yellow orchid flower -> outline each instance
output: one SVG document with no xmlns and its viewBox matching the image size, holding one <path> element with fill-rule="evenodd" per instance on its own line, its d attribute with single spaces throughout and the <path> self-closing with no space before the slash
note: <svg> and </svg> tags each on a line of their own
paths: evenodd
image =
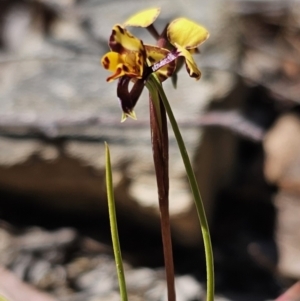
<svg viewBox="0 0 300 301">
<path fill-rule="evenodd" d="M 201 73 L 190 52 L 195 52 L 197 47 L 205 41 L 209 36 L 208 31 L 202 26 L 192 21 L 185 18 L 178 18 L 171 22 L 168 27 L 167 32 L 167 36 L 170 42 L 177 50 L 177 55 L 184 57 L 187 70 L 190 76 L 195 78 L 199 80 L 201 76 Z"/>
<path fill-rule="evenodd" d="M 107 53 L 102 57 L 101 62 L 104 68 L 114 73 L 106 79 L 109 82 L 119 78 L 117 92 L 123 112 L 122 121 L 129 117 L 136 119 L 133 109 L 137 102 L 142 92 L 146 80 L 150 73 L 156 72 L 160 80 L 163 81 L 167 79 L 174 72 L 176 65 L 175 61 L 170 62 L 168 65 L 161 64 L 156 70 L 152 70 L 150 66 L 146 63 L 152 64 L 160 61 L 169 54 L 169 50 L 155 46 L 149 45 L 144 45 L 143 42 L 134 36 L 125 28 L 120 25 L 115 25 L 112 30 L 112 33 L 110 37 L 109 44 L 111 51 Z M 133 88 L 129 92 L 129 84 L 130 80 L 134 82 Z"/>
</svg>

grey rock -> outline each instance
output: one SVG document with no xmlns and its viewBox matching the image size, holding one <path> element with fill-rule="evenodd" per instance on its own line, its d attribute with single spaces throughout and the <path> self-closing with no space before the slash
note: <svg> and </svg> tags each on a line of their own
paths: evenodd
<svg viewBox="0 0 300 301">
<path fill-rule="evenodd" d="M 87 290 L 93 293 L 100 295 L 105 295 L 111 291 L 115 286 L 115 281 L 116 279 L 114 274 L 113 271 L 105 271 L 101 269 L 95 269 L 80 275 L 76 281 L 76 286 L 81 290 Z"/>
<path fill-rule="evenodd" d="M 204 291 L 204 290 L 201 284 L 195 280 L 195 278 L 189 275 L 185 275 L 183 276 L 177 277 L 175 280 L 176 289 L 177 293 L 177 300 L 185 301 L 192 300 L 198 300 L 204 297 L 205 296 Z"/>
<path fill-rule="evenodd" d="M 51 264 L 46 261 L 42 260 L 36 260 L 34 261 L 33 261 L 28 270 L 28 281 L 36 286 L 41 288 L 44 289 L 50 288 L 52 284 L 51 269 Z"/>
<path fill-rule="evenodd" d="M 34 259 L 32 254 L 18 254 L 18 255 L 12 265 L 11 268 L 14 273 L 15 274 L 21 279 L 25 279 L 27 273 L 29 268 L 31 265 Z"/>
<path fill-rule="evenodd" d="M 184 301 L 201 300 L 205 297 L 204 290 L 201 284 L 195 280 L 195 278 L 189 275 L 185 275 L 183 276 L 178 276 L 175 278 L 176 300 L 180 301 Z M 163 300 L 166 301 L 168 300 L 167 296 L 167 292 L 165 291 L 164 295 Z"/>
<path fill-rule="evenodd" d="M 12 236 L 6 229 L 0 228 L 0 264 L 6 266 L 10 266 L 8 265 L 12 264 L 16 257 L 17 253 L 15 250 L 13 250 Z"/>
<path fill-rule="evenodd" d="M 40 251 L 49 250 L 49 248 L 63 248 L 67 247 L 72 244 L 73 244 L 77 237 L 77 234 L 75 230 L 66 228 L 51 232 L 42 231 L 38 228 L 31 228 L 27 233 L 22 235 L 23 236 L 18 237 L 14 240 L 15 246 L 21 250 L 26 251 Z M 51 258 L 51 254 L 50 255 Z"/>
<path fill-rule="evenodd" d="M 157 272 L 151 269 L 147 268 L 141 268 L 139 269 L 133 269 L 126 271 L 126 279 L 128 291 L 132 292 L 130 293 L 148 291 L 153 285 L 157 280 L 158 276 Z"/>
<path fill-rule="evenodd" d="M 155 285 L 154 285 L 147 291 L 145 292 L 144 296 L 145 300 L 149 301 L 162 300 L 166 291 L 166 282 L 163 280 L 161 279 L 157 281 L 156 280 Z"/>
<path fill-rule="evenodd" d="M 31 286 L 24 283 L 10 271 L 5 269 L 0 265 L 0 295 L 5 296 L 8 300 L 15 301 L 29 300 L 44 301 L 57 301 L 57 299 L 48 294 L 39 291 Z"/>
</svg>

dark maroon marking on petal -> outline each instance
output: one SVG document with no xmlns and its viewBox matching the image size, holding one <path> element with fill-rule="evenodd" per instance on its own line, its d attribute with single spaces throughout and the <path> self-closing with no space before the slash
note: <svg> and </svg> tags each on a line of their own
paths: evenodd
<svg viewBox="0 0 300 301">
<path fill-rule="evenodd" d="M 140 41 L 142 45 L 142 49 L 140 53 L 139 54 L 143 59 L 143 61 L 146 61 L 147 55 L 145 47 L 142 40 L 140 40 Z"/>
<path fill-rule="evenodd" d="M 193 72 L 194 73 L 190 74 L 190 77 L 194 78 L 198 78 L 199 76 L 199 75 Z"/>
<path fill-rule="evenodd" d="M 153 64 L 154 62 L 155 64 L 155 59 L 151 56 L 148 56 L 149 61 Z"/>
<path fill-rule="evenodd" d="M 115 43 L 115 41 L 116 31 L 113 29 L 109 39 L 109 46 L 111 43 Z"/>
<path fill-rule="evenodd" d="M 109 41 L 109 43 L 110 49 L 114 52 L 116 52 L 120 54 L 124 52 L 125 50 L 124 48 L 120 43 L 116 42 L 116 41 L 112 35 Z"/>
<path fill-rule="evenodd" d="M 103 63 L 103 65 L 105 69 L 109 69 L 110 61 L 108 57 L 105 57 Z"/>
<path fill-rule="evenodd" d="M 123 65 L 123 69 L 125 72 L 129 72 L 129 68 L 125 65 Z"/>
<path fill-rule="evenodd" d="M 145 61 L 146 53 L 145 49 L 143 48 L 144 49 L 140 52 L 142 53 L 138 53 L 138 58 L 137 63 L 140 65 L 142 65 L 142 58 L 144 62 Z M 142 46 L 144 47 L 144 45 Z"/>
<path fill-rule="evenodd" d="M 129 83 L 131 79 L 129 76 L 124 76 L 119 79 L 117 90 L 117 95 L 120 101 L 120 102 L 123 112 L 128 114 L 132 112 L 143 90 L 144 86 L 144 80 L 140 79 L 135 82 L 130 92 L 129 89 L 128 91 Z"/>
<path fill-rule="evenodd" d="M 125 31 L 124 30 L 121 26 L 117 25 L 117 27 L 121 33 L 122 34 L 124 35 Z"/>
<path fill-rule="evenodd" d="M 199 76 L 199 74 L 197 74 L 194 72 L 193 71 L 191 75 L 190 73 L 191 69 L 190 69 L 186 63 L 185 62 L 186 68 L 186 69 L 190 77 L 194 78 L 198 78 Z"/>
<path fill-rule="evenodd" d="M 116 40 L 116 36 L 117 34 L 115 29 L 113 29 L 111 35 L 109 39 L 109 46 L 112 51 L 119 53 L 123 53 L 125 50 L 123 46 L 119 43 Z"/>
</svg>

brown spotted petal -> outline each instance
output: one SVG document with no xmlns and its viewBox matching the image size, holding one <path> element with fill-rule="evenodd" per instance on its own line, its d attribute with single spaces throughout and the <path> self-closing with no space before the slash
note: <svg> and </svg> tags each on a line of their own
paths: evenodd
<svg viewBox="0 0 300 301">
<path fill-rule="evenodd" d="M 129 92 L 129 84 L 131 80 L 131 78 L 127 76 L 124 76 L 120 78 L 119 79 L 117 90 L 117 95 L 120 101 L 120 103 L 123 113 L 122 118 L 122 122 L 126 120 L 127 117 L 132 117 L 130 118 L 137 119 L 133 110 L 143 90 L 144 86 L 144 80 L 140 79 L 135 82 L 131 90 Z"/>
<path fill-rule="evenodd" d="M 135 61 L 140 59 L 139 58 L 137 53 L 131 53 L 127 55 L 125 54 L 121 54 L 114 52 L 108 52 L 102 57 L 101 62 L 104 68 L 114 73 L 106 79 L 108 82 L 112 81 L 125 75 L 132 77 L 141 78 L 141 74 L 140 76 L 141 71 L 140 69 L 135 67 Z"/>
<path fill-rule="evenodd" d="M 201 72 L 198 67 L 191 54 L 190 51 L 181 46 L 177 44 L 175 44 L 177 48 L 177 52 L 180 54 L 178 55 L 184 57 L 187 71 L 191 77 L 196 78 L 194 79 L 199 80 L 201 76 Z"/>
<path fill-rule="evenodd" d="M 177 57 L 172 54 L 169 50 L 151 45 L 145 45 L 146 52 L 148 61 L 152 65 L 152 70 L 155 71 L 161 82 L 162 82 L 172 75 L 176 68 L 176 59 Z"/>
<path fill-rule="evenodd" d="M 143 73 L 145 63 L 146 55 L 144 46 L 142 41 L 134 36 L 125 28 L 120 25 L 115 25 L 112 30 L 112 33 L 110 37 L 109 43 L 110 49 L 111 47 L 112 52 L 117 53 L 121 55 L 123 63 L 130 69 L 132 74 L 134 74 L 133 77 L 141 78 Z"/>
<path fill-rule="evenodd" d="M 131 51 L 144 52 L 144 46 L 142 41 L 133 35 L 125 28 L 120 25 L 115 25 L 112 30 L 112 33 L 110 37 L 109 44 L 111 50 L 120 53 L 128 51 Z"/>
</svg>

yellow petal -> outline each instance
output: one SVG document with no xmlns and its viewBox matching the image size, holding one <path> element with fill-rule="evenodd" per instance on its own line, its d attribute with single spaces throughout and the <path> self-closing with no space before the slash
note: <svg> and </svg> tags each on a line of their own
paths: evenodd
<svg viewBox="0 0 300 301">
<path fill-rule="evenodd" d="M 156 19 L 158 16 L 160 12 L 160 8 L 152 8 L 150 9 L 144 10 L 137 13 L 129 18 L 124 24 L 124 26 L 147 27 L 153 23 Z"/>
<path fill-rule="evenodd" d="M 109 43 L 110 47 L 112 51 L 117 52 L 121 54 L 127 51 L 131 51 L 144 52 L 144 46 L 141 40 L 132 35 L 131 33 L 120 25 L 115 25 L 112 30 L 112 32 Z"/>
<path fill-rule="evenodd" d="M 145 45 L 146 52 L 147 54 L 147 58 L 152 65 L 160 61 L 166 57 L 169 53 L 169 50 L 151 45 Z M 161 82 L 165 80 L 172 75 L 176 67 L 176 59 L 168 64 L 163 66 L 155 72 L 158 76 Z"/>
<path fill-rule="evenodd" d="M 185 18 L 178 18 L 171 22 L 168 27 L 167 31 L 167 35 L 169 40 L 173 45 L 177 44 L 187 49 L 195 48 L 205 41 L 209 36 L 208 31 L 202 26 L 192 21 Z"/>
<path fill-rule="evenodd" d="M 115 52 L 108 52 L 103 56 L 101 60 L 101 64 L 102 64 L 104 68 L 110 71 L 115 72 L 117 68 L 117 67 L 121 62 L 122 64 L 122 59 L 121 55 Z"/>
<path fill-rule="evenodd" d="M 121 55 L 115 52 L 109 52 L 103 56 L 101 60 L 101 62 L 104 68 L 112 72 L 114 72 L 114 74 L 107 78 L 107 81 L 110 82 L 124 75 L 129 75 L 127 76 L 141 78 L 143 70 L 141 66 L 136 64 L 141 60 L 138 53 L 134 53 L 130 55 Z"/>
<path fill-rule="evenodd" d="M 184 48 L 179 45 L 175 44 L 175 46 L 179 52 L 180 53 L 179 55 L 184 57 L 185 59 L 186 67 L 190 77 L 197 78 L 195 79 L 199 80 L 201 76 L 201 72 L 198 68 L 190 52 Z"/>
</svg>

